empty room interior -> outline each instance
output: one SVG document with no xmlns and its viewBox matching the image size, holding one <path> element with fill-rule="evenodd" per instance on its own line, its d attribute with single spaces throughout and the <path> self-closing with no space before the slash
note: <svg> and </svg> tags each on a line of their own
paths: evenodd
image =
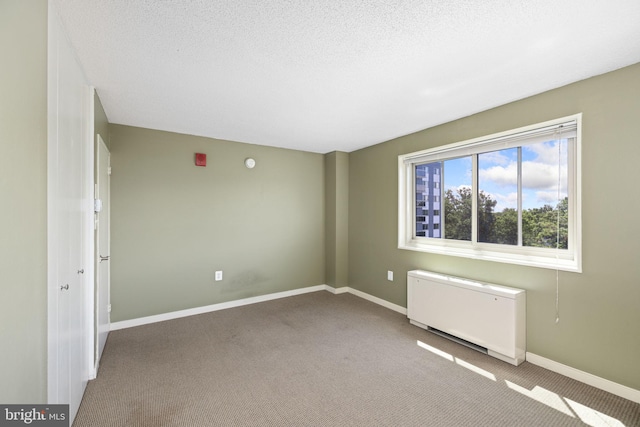
<svg viewBox="0 0 640 427">
<path fill-rule="evenodd" d="M 551 425 L 640 426 L 640 238 L 638 185 L 640 150 L 640 3 L 634 0 L 552 1 L 394 1 L 258 2 L 153 0 L 0 0 L 0 179 L 2 238 L 0 242 L 0 405 L 14 407 L 16 418 L 47 405 L 68 405 L 66 418 L 76 426 L 126 425 Z"/>
</svg>

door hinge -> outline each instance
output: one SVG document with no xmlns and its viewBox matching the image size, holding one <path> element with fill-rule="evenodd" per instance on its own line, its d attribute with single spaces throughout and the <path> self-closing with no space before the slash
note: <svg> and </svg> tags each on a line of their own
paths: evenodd
<svg viewBox="0 0 640 427">
<path fill-rule="evenodd" d="M 108 304 L 107 308 L 107 312 L 110 313 L 111 313 L 111 304 Z"/>
<path fill-rule="evenodd" d="M 113 175 L 112 174 L 112 168 L 110 165 L 107 170 L 109 176 Z"/>
</svg>

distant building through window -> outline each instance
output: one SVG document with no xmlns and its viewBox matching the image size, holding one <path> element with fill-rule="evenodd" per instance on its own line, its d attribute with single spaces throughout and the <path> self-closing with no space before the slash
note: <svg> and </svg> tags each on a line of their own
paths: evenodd
<svg viewBox="0 0 640 427">
<path fill-rule="evenodd" d="M 416 210 L 416 235 L 423 237 L 440 237 L 440 200 L 439 196 L 441 163 L 437 162 L 436 163 L 417 165 L 415 171 L 415 186 L 416 192 L 415 196 Z"/>
</svg>

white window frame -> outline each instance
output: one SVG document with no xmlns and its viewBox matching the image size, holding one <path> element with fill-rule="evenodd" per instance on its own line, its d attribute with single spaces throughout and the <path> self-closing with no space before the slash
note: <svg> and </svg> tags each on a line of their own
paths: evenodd
<svg viewBox="0 0 640 427">
<path fill-rule="evenodd" d="M 581 175 L 581 131 L 582 113 L 499 133 L 398 156 L 398 248 L 402 249 L 529 266 L 575 272 L 582 272 Z M 569 127 L 575 125 L 575 144 L 568 146 L 568 199 L 569 203 L 568 232 L 568 249 L 541 248 L 477 242 L 477 197 L 472 197 L 472 241 L 464 241 L 438 238 L 416 237 L 415 229 L 415 206 L 414 175 L 415 165 L 484 153 L 520 145 L 517 141 L 525 141 L 540 132 L 545 132 L 553 128 Z M 473 195 L 477 194 L 477 162 L 474 161 Z"/>
</svg>

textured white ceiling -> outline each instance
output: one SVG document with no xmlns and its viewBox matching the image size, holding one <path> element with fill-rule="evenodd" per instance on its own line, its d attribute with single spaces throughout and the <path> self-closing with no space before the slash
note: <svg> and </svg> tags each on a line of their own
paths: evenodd
<svg viewBox="0 0 640 427">
<path fill-rule="evenodd" d="M 336 150 L 349 152 L 640 61 L 640 0 L 252 0 L 54 0 L 89 82 L 95 85 L 110 122 L 251 143 L 324 153 Z"/>
</svg>

